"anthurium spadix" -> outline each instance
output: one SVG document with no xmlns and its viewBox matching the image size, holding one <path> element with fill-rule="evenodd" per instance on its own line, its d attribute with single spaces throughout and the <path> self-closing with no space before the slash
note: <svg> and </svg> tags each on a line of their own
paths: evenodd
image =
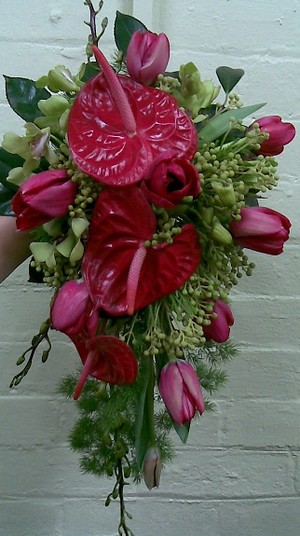
<svg viewBox="0 0 300 536">
<path fill-rule="evenodd" d="M 123 189 L 108 188 L 100 194 L 93 213 L 93 217 L 89 230 L 89 236 L 82 265 L 84 277 L 91 297 L 96 308 L 104 309 L 108 313 L 114 316 L 130 314 L 175 291 L 196 271 L 201 259 L 201 248 L 196 230 L 192 224 L 184 225 L 180 233 L 174 236 L 172 243 L 162 242 L 157 245 L 148 245 L 146 241 L 151 241 L 156 229 L 156 219 L 152 209 L 142 191 L 136 186 Z"/>
<path fill-rule="evenodd" d="M 178 157 L 184 157 L 190 160 L 194 156 L 197 145 L 197 133 L 194 125 L 187 115 L 180 110 L 175 99 L 163 91 L 143 86 L 126 76 L 116 74 L 98 48 L 93 46 L 93 52 L 103 71 L 86 83 L 75 100 L 70 113 L 68 125 L 68 142 L 72 157 L 79 168 L 99 182 L 113 186 L 125 186 L 139 182 L 143 177 L 148 167 L 157 156 L 169 149 L 174 150 Z"/>
</svg>

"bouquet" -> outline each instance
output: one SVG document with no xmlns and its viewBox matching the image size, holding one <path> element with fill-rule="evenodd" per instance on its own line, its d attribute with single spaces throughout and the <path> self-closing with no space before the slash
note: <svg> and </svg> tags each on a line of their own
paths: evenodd
<svg viewBox="0 0 300 536">
<path fill-rule="evenodd" d="M 15 215 L 18 230 L 31 232 L 30 281 L 40 282 L 54 288 L 48 318 L 44 320 L 29 346 L 17 361 L 20 370 L 12 380 L 11 386 L 17 386 L 29 371 L 37 353 L 45 363 L 51 351 L 51 329 L 65 334 L 77 350 L 81 368 L 62 380 L 59 392 L 76 401 L 80 415 L 70 435 L 70 446 L 81 454 L 81 469 L 86 472 L 114 478 L 115 482 L 105 504 L 119 498 L 120 504 L 119 534 L 131 535 L 123 491 L 130 479 L 137 482 L 143 479 L 149 490 L 159 485 L 161 468 L 174 455 L 169 433 L 174 429 L 183 442 L 187 441 L 192 420 L 214 406 L 209 398 L 226 380 L 225 363 L 237 353 L 229 338 L 234 319 L 229 302 L 230 291 L 243 275 L 250 276 L 254 267 L 247 254 L 248 249 L 271 255 L 281 254 L 290 231 L 290 222 L 283 214 L 263 206 L 263 195 L 277 185 L 275 158 L 294 137 L 295 127 L 278 116 L 255 117 L 264 103 L 243 106 L 238 95 L 231 92 L 245 72 L 222 65 L 216 71 L 218 85 L 202 79 L 197 67 L 190 62 L 180 66 L 179 71 L 167 72 L 171 44 L 166 35 L 152 33 L 136 18 L 117 12 L 113 31 L 117 50 L 111 65 L 101 51 L 101 38 L 108 21 L 103 19 L 99 34 L 96 23 L 97 11 L 90 0 L 85 0 L 89 13 L 90 33 L 86 49 L 87 59 L 75 75 L 64 65 L 56 66 L 38 80 L 6 77 L 6 95 L 11 108 L 25 120 L 25 135 L 6 132 L 0 151 L 1 167 L 0 214 Z"/>
</svg>

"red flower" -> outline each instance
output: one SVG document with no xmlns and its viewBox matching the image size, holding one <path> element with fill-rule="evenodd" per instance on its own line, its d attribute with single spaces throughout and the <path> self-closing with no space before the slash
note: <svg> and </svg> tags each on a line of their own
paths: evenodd
<svg viewBox="0 0 300 536">
<path fill-rule="evenodd" d="M 254 122 L 259 124 L 260 130 L 267 132 L 269 134 L 269 138 L 261 143 L 261 147 L 255 154 L 261 154 L 265 156 L 274 156 L 280 154 L 283 150 L 285 145 L 291 142 L 294 137 L 296 133 L 295 127 L 291 123 L 287 123 L 282 122 L 282 117 L 274 115 L 276 116 L 269 116 L 261 118 Z"/>
<path fill-rule="evenodd" d="M 95 47 L 92 48 L 102 68 L 102 73 L 96 76 L 84 85 L 74 102 L 70 114 L 68 126 L 68 141 L 73 159 L 80 168 L 99 182 L 113 186 L 125 186 L 139 182 L 145 174 L 148 167 L 157 156 L 169 149 L 175 150 L 178 157 L 193 158 L 197 145 L 197 135 L 195 127 L 186 114 L 179 109 L 176 101 L 173 97 L 162 91 L 142 86 L 126 76 L 116 75 L 100 51 Z"/>
<path fill-rule="evenodd" d="M 126 63 L 129 76 L 139 83 L 150 85 L 156 81 L 158 75 L 164 72 L 168 63 L 170 55 L 170 45 L 167 36 L 163 33 L 158 35 L 149 31 L 142 32 L 141 30 L 138 30 L 133 33 L 127 49 L 126 58 Z"/>
<path fill-rule="evenodd" d="M 83 280 L 70 280 L 63 284 L 56 295 L 51 306 L 51 323 L 53 328 L 66 334 L 71 336 L 80 333 L 85 326 L 91 334 L 95 335 L 99 316 L 89 295 L 87 287 Z"/>
<path fill-rule="evenodd" d="M 194 416 L 197 408 L 201 415 L 204 410 L 204 400 L 202 392 L 196 372 L 190 364 L 183 360 L 177 359 L 176 361 L 172 361 L 163 367 L 160 374 L 159 385 L 159 392 L 173 420 L 181 426 L 185 422 L 189 422 Z"/>
<path fill-rule="evenodd" d="M 146 198 L 137 186 L 127 188 L 115 189 L 106 189 L 100 195 L 94 210 L 82 267 L 85 280 L 95 306 L 114 316 L 130 314 L 175 291 L 194 273 L 200 263 L 201 249 L 196 229 L 190 224 L 183 226 L 181 233 L 175 236 L 172 244 L 162 243 L 156 246 L 145 247 L 145 241 L 151 240 L 156 230 L 156 218 Z"/>
<path fill-rule="evenodd" d="M 214 340 L 215 342 L 222 343 L 228 339 L 230 335 L 230 328 L 234 323 L 234 318 L 231 310 L 228 304 L 221 300 L 222 299 L 217 299 L 213 306 L 213 311 L 216 315 L 216 317 L 211 319 L 211 323 L 207 326 L 203 326 L 204 337 L 208 340 Z"/>
<path fill-rule="evenodd" d="M 200 192 L 200 185 L 199 174 L 196 168 L 186 158 L 178 158 L 173 151 L 169 150 L 157 157 L 148 168 L 145 179 L 140 185 L 148 200 L 160 207 L 171 209 L 177 205 L 184 196 L 197 196 Z"/>
<path fill-rule="evenodd" d="M 242 247 L 269 254 L 276 255 L 282 253 L 284 243 L 289 237 L 289 233 L 291 224 L 287 217 L 276 211 L 265 207 L 245 207 L 241 209 L 241 220 L 232 222 L 230 226 L 230 231 L 237 244 Z"/>
<path fill-rule="evenodd" d="M 70 337 L 76 347 L 84 365 L 75 390 L 74 395 L 75 401 L 80 395 L 88 376 L 92 376 L 101 381 L 112 384 L 120 385 L 133 383 L 136 379 L 138 368 L 137 362 L 133 352 L 128 345 L 117 337 L 103 335 L 90 338 L 86 337 L 86 332 L 84 331 L 80 334 L 74 335 Z"/>
<path fill-rule="evenodd" d="M 13 210 L 17 217 L 17 230 L 29 230 L 39 226 L 54 218 L 62 216 L 67 212 L 69 206 L 73 201 L 77 191 L 77 186 L 70 178 L 66 170 L 61 169 L 42 172 L 32 176 L 22 184 L 13 199 L 12 206 Z"/>
</svg>

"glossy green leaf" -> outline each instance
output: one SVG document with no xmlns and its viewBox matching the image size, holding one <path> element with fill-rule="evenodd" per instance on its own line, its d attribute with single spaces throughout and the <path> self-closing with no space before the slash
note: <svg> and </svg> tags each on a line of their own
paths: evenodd
<svg viewBox="0 0 300 536">
<path fill-rule="evenodd" d="M 221 66 L 216 69 L 216 73 L 219 80 L 226 94 L 229 94 L 239 81 L 242 77 L 244 74 L 244 70 L 242 69 L 234 69 L 227 66 Z"/>
<path fill-rule="evenodd" d="M 175 421 L 173 421 L 173 425 L 174 429 L 181 440 L 185 445 L 186 443 L 188 438 L 190 427 L 190 422 L 185 422 L 182 426 L 178 425 Z"/>
<path fill-rule="evenodd" d="M 136 30 L 147 31 L 146 26 L 139 20 L 134 17 L 121 13 L 117 11 L 114 28 L 114 34 L 116 45 L 119 51 L 122 51 L 125 56 L 126 56 L 127 49 L 131 38 L 133 34 Z"/>
<path fill-rule="evenodd" d="M 84 73 L 81 79 L 82 79 L 82 81 L 86 83 L 89 80 L 94 76 L 97 74 L 99 74 L 100 70 L 98 63 L 93 61 L 90 61 L 84 65 Z"/>
<path fill-rule="evenodd" d="M 27 122 L 33 122 L 35 118 L 41 115 L 41 113 L 37 106 L 38 102 L 42 99 L 44 100 L 49 98 L 52 95 L 44 88 L 40 89 L 36 88 L 35 82 L 33 80 L 25 78 L 4 76 L 5 80 L 6 96 L 10 106 L 19 116 Z"/>
<path fill-rule="evenodd" d="M 208 123 L 204 123 L 198 132 L 200 144 L 209 143 L 215 140 L 225 133 L 229 128 L 232 120 L 242 120 L 247 116 L 252 114 L 265 105 L 265 103 L 261 103 L 252 105 L 233 110 L 229 110 L 225 112 L 210 119 Z"/>
</svg>

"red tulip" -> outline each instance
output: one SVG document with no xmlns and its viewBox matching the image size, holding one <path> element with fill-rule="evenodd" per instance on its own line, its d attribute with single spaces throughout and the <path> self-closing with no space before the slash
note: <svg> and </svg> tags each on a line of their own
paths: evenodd
<svg viewBox="0 0 300 536">
<path fill-rule="evenodd" d="M 261 147 L 255 154 L 261 154 L 265 156 L 274 156 L 280 154 L 283 150 L 285 145 L 291 142 L 294 137 L 296 133 L 295 127 L 291 123 L 283 122 L 281 116 L 269 116 L 261 118 L 254 122 L 259 124 L 260 130 L 267 132 L 269 134 L 269 138 L 261 143 Z"/>
<path fill-rule="evenodd" d="M 168 209 L 174 208 L 184 196 L 195 196 L 199 194 L 200 190 L 200 183 L 199 174 L 196 168 L 186 158 L 177 158 L 175 153 L 169 150 L 157 157 L 148 168 L 144 181 L 142 182 L 141 187 L 148 200 L 158 206 Z"/>
<path fill-rule="evenodd" d="M 197 408 L 201 415 L 204 410 L 204 400 L 202 392 L 196 372 L 188 362 L 179 359 L 170 362 L 162 368 L 159 381 L 159 392 L 173 420 L 181 425 L 185 422 L 190 421 L 194 416 Z"/>
<path fill-rule="evenodd" d="M 130 314 L 177 290 L 196 270 L 200 262 L 201 250 L 197 232 L 191 223 L 184 225 L 180 234 L 176 235 L 172 243 L 163 242 L 155 246 L 145 246 L 145 241 L 151 240 L 156 230 L 156 218 L 145 196 L 137 186 L 125 188 L 108 188 L 102 191 L 95 206 L 82 266 L 84 277 L 91 297 L 96 309 L 103 309 L 112 316 Z"/>
<path fill-rule="evenodd" d="M 231 310 L 228 304 L 221 300 L 222 299 L 217 299 L 213 306 L 213 311 L 216 315 L 216 317 L 211 319 L 211 323 L 207 326 L 203 326 L 204 337 L 208 340 L 214 340 L 215 342 L 222 343 L 228 339 L 230 335 L 230 328 L 234 323 L 234 318 Z"/>
<path fill-rule="evenodd" d="M 164 72 L 168 63 L 170 55 L 170 45 L 167 36 L 163 33 L 158 35 L 149 31 L 142 32 L 141 30 L 138 30 L 133 33 L 127 49 L 126 58 L 126 63 L 129 76 L 139 83 L 149 85 L 153 84 L 157 78 L 158 75 Z"/>
<path fill-rule="evenodd" d="M 101 183 L 113 186 L 127 186 L 141 181 L 153 160 L 168 149 L 174 150 L 178 157 L 183 157 L 189 160 L 194 156 L 197 145 L 197 133 L 194 125 L 187 115 L 180 110 L 175 99 L 163 91 L 142 86 L 128 77 L 121 75 L 116 75 L 99 49 L 93 47 L 94 53 L 103 71 L 86 83 L 79 93 L 71 109 L 68 124 L 68 141 L 72 157 L 80 169 Z"/>
<path fill-rule="evenodd" d="M 42 172 L 32 176 L 22 184 L 13 199 L 12 206 L 13 210 L 17 217 L 17 230 L 29 230 L 39 226 L 54 218 L 62 216 L 67 212 L 69 206 L 74 200 L 77 190 L 77 186 L 70 178 L 65 169 L 59 169 Z"/>
<path fill-rule="evenodd" d="M 98 318 L 98 313 L 94 310 L 93 303 L 89 295 L 87 287 L 83 280 L 70 280 L 62 285 L 55 297 L 51 307 L 51 323 L 53 328 L 68 335 L 74 335 L 80 333 L 86 326 L 91 336 L 96 333 Z"/>
<path fill-rule="evenodd" d="M 289 237 L 289 233 L 291 224 L 287 217 L 276 211 L 265 207 L 245 207 L 241 209 L 241 220 L 232 222 L 230 226 L 230 231 L 236 243 L 242 247 L 254 250 L 260 252 L 275 255 L 282 253 L 284 244 Z"/>
<path fill-rule="evenodd" d="M 92 376 L 101 381 L 112 384 L 120 385 L 133 383 L 136 379 L 138 368 L 136 359 L 130 347 L 124 342 L 117 337 L 104 335 L 87 338 L 85 329 L 81 334 L 74 335 L 70 337 L 76 347 L 84 365 L 74 393 L 75 401 L 80 395 L 88 376 Z"/>
</svg>

